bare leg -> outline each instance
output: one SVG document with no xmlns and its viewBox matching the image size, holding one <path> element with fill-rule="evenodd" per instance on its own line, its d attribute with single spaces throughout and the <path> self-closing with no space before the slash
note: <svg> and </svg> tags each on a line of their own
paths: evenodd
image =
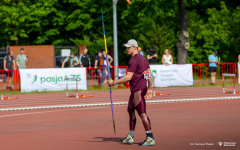
<svg viewBox="0 0 240 150">
<path fill-rule="evenodd" d="M 9 77 L 6 77 L 6 85 L 7 87 L 5 88 L 8 88 L 10 83 L 9 79 L 10 81 Z"/>
<path fill-rule="evenodd" d="M 217 72 L 214 72 L 213 75 L 213 82 L 215 85 L 216 73 Z"/>
<path fill-rule="evenodd" d="M 211 72 L 211 83 L 214 84 L 213 77 L 214 75 L 213 74 L 215 73 Z"/>
<path fill-rule="evenodd" d="M 8 86 L 11 87 L 11 77 L 9 77 L 9 79 Z"/>
</svg>

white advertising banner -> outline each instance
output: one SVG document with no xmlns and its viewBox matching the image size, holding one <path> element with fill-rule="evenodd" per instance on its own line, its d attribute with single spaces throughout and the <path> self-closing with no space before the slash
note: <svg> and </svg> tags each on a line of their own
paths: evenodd
<svg viewBox="0 0 240 150">
<path fill-rule="evenodd" d="M 77 78 L 78 82 L 78 89 L 81 90 L 87 90 L 86 79 L 86 68 L 49 68 L 47 69 L 20 69 L 21 88 L 21 92 L 43 91 L 49 91 L 66 90 L 66 78 Z M 69 80 L 68 83 L 68 88 L 69 90 L 74 89 L 76 89 L 76 80 Z"/>
<path fill-rule="evenodd" d="M 155 87 L 161 87 L 178 86 L 186 86 L 193 85 L 193 79 L 192 64 L 185 64 L 183 65 L 150 65 L 153 77 L 155 80 Z"/>
</svg>

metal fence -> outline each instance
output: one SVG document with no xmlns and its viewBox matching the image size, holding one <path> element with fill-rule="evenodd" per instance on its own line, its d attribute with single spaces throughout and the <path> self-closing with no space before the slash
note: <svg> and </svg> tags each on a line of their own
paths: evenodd
<svg viewBox="0 0 240 150">
<path fill-rule="evenodd" d="M 202 63 L 198 64 L 193 64 L 193 73 L 194 85 L 205 85 L 210 83 L 211 81 L 211 75 L 210 75 L 208 63 Z M 238 80 L 238 63 L 220 63 L 217 68 L 216 79 L 216 84 L 222 84 L 222 74 L 224 73 L 235 74 L 236 78 L 234 82 L 236 83 Z M 233 81 L 231 80 L 233 79 L 229 79 L 232 77 L 226 77 L 226 84 L 227 84 Z"/>
<path fill-rule="evenodd" d="M 0 85 L 1 91 L 1 92 L 6 91 L 19 91 L 19 92 L 21 91 L 20 86 L 20 77 L 19 70 L 15 70 L 15 71 L 11 69 L 7 70 L 9 71 L 1 70 L 0 69 L 0 74 L 1 74 L 0 78 L 0 82 L 1 86 Z M 9 87 L 10 84 L 10 89 Z"/>
<path fill-rule="evenodd" d="M 54 46 L 54 52 L 55 56 L 54 57 L 54 61 L 55 67 L 61 67 L 62 63 L 62 62 L 65 57 L 62 57 L 61 54 L 61 50 L 64 49 L 70 49 L 72 53 L 73 51 L 76 56 L 78 53 L 78 46 Z"/>
</svg>

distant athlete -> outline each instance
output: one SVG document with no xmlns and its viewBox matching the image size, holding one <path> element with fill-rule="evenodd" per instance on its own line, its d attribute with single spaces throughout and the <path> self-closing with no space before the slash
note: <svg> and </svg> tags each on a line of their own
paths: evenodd
<svg viewBox="0 0 240 150">
<path fill-rule="evenodd" d="M 118 80 L 113 81 L 112 79 L 108 80 L 108 84 L 109 86 L 113 86 L 117 84 L 121 84 L 126 82 L 129 81 L 131 93 L 128 104 L 128 111 L 130 120 L 130 130 L 129 134 L 124 138 L 120 140 L 124 143 L 133 143 L 134 141 L 134 133 L 136 122 L 135 109 L 141 118 L 147 135 L 146 139 L 142 142 L 138 144 L 141 146 L 148 146 L 156 144 L 152 133 L 150 120 L 148 117 L 146 113 L 146 104 L 144 96 L 148 99 L 152 97 L 152 76 L 151 72 L 150 67 L 146 58 L 140 54 L 138 52 L 138 44 L 136 40 L 132 39 L 128 41 L 128 43 L 123 45 L 128 49 L 126 49 L 128 54 L 132 56 L 128 64 L 128 71 L 126 76 Z M 147 81 L 148 83 L 148 88 L 147 85 Z"/>
</svg>

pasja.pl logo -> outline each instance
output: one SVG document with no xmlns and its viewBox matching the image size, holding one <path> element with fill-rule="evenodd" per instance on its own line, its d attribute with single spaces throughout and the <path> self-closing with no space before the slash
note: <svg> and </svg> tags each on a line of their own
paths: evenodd
<svg viewBox="0 0 240 150">
<path fill-rule="evenodd" d="M 154 79 L 157 77 L 157 70 L 152 70 L 152 75 Z"/>
<path fill-rule="evenodd" d="M 40 81 L 40 84 L 49 83 L 51 82 L 57 84 L 60 82 L 65 82 L 67 77 L 68 79 L 69 77 L 67 75 L 63 76 L 56 76 L 58 75 L 51 77 L 39 77 L 36 75 L 35 74 L 32 78 L 32 82 L 31 85 L 33 85 L 35 83 Z M 70 75 L 69 74 L 70 78 L 75 78 L 78 80 L 76 81 L 81 81 L 81 75 L 72 75 L 74 74 Z"/>
</svg>

